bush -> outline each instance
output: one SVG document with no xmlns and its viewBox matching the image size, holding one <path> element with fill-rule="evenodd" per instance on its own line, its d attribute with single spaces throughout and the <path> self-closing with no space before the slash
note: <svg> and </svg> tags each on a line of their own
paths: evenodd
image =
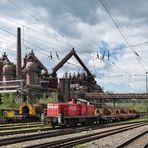
<svg viewBox="0 0 148 148">
<path fill-rule="evenodd" d="M 133 109 L 140 112 L 148 112 L 148 104 L 147 100 L 143 100 L 139 102 L 130 102 L 132 101 L 128 102 L 123 101 L 120 103 L 118 103 L 119 106 L 124 107 L 131 109 Z"/>
<path fill-rule="evenodd" d="M 0 104 L 0 108 L 17 108 L 18 107 L 17 102 L 16 98 L 15 100 L 15 95 L 5 94 L 1 94 L 0 97 L 1 97 L 0 101 L 1 99 Z"/>
</svg>

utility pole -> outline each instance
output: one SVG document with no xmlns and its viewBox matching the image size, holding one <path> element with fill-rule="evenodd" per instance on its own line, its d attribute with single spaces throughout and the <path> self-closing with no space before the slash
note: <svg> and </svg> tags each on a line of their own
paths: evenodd
<svg viewBox="0 0 148 148">
<path fill-rule="evenodd" d="M 148 72 L 145 72 L 146 76 L 146 93 L 148 93 Z"/>
<path fill-rule="evenodd" d="M 148 72 L 145 72 L 146 76 L 146 93 L 148 93 Z M 148 103 L 146 103 L 147 113 L 148 111 Z M 148 118 L 148 115 L 147 116 Z"/>
</svg>

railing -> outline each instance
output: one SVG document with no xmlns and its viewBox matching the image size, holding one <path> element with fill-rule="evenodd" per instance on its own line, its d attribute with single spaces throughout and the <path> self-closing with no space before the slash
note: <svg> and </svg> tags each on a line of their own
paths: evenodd
<svg viewBox="0 0 148 148">
<path fill-rule="evenodd" d="M 91 98 L 98 99 L 148 99 L 148 93 L 85 93 L 85 98 L 87 99 Z"/>
<path fill-rule="evenodd" d="M 11 93 L 20 92 L 20 94 L 23 90 L 23 80 L 12 80 L 8 81 L 0 81 L 0 93 Z"/>
</svg>

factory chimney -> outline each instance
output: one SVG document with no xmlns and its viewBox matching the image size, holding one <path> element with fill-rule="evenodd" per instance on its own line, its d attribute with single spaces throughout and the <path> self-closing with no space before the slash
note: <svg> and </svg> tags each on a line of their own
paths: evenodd
<svg viewBox="0 0 148 148">
<path fill-rule="evenodd" d="M 17 58 L 16 71 L 16 76 L 17 80 L 21 80 L 22 78 L 22 66 L 21 62 L 22 64 L 21 59 L 21 28 L 18 27 L 17 30 L 17 54 L 16 52 Z"/>
</svg>

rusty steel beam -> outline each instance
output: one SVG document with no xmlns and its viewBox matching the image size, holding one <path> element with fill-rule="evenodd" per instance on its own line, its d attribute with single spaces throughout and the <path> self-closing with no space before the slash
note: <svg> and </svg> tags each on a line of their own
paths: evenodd
<svg viewBox="0 0 148 148">
<path fill-rule="evenodd" d="M 85 98 L 87 99 L 91 98 L 96 99 L 148 99 L 148 93 L 85 93 Z"/>
<path fill-rule="evenodd" d="M 76 53 L 74 53 L 74 55 L 75 57 L 84 69 L 86 71 L 87 75 L 93 78 L 93 75 L 91 73 L 82 61 Z"/>
<path fill-rule="evenodd" d="M 87 75 L 93 78 L 93 75 L 91 73 L 82 61 L 76 53 L 74 49 L 74 48 L 70 51 L 71 52 L 67 54 L 53 69 L 53 73 L 52 71 L 51 76 L 56 76 L 56 72 L 71 58 L 73 56 L 77 59 L 80 64 L 84 69 L 86 71 Z"/>
<path fill-rule="evenodd" d="M 74 50 L 73 50 L 63 58 L 53 69 L 53 72 L 51 74 L 52 76 L 56 76 L 56 73 L 66 62 L 68 60 L 73 56 L 74 52 Z"/>
</svg>

